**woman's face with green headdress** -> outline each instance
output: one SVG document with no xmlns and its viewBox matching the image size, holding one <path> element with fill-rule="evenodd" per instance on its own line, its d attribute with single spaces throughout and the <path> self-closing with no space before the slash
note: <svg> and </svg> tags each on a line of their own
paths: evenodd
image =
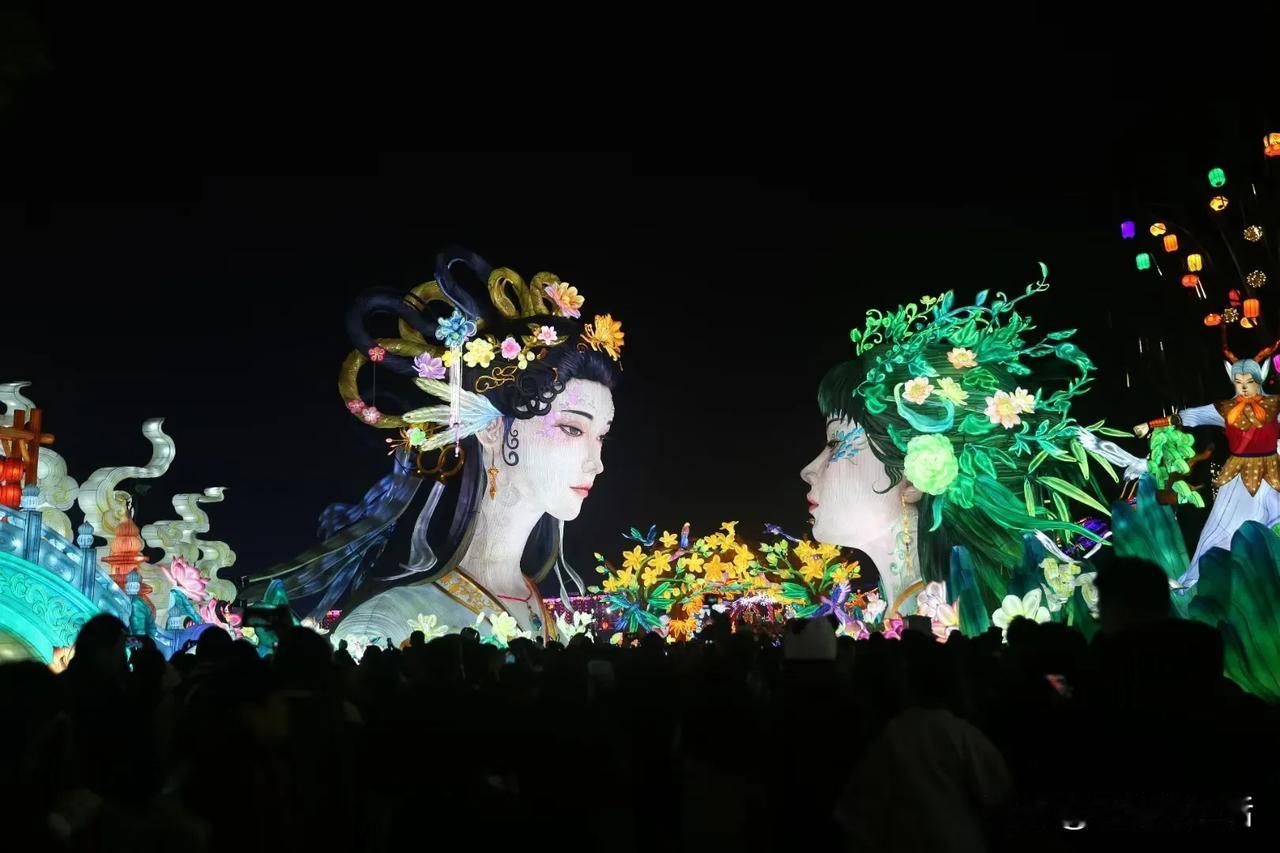
<svg viewBox="0 0 1280 853">
<path fill-rule="evenodd" d="M 849 418 L 830 418 L 826 427 L 826 441 L 821 451 L 801 472 L 801 477 L 809 486 L 807 497 L 813 522 L 813 537 L 822 543 L 867 549 L 871 542 L 888 534 L 892 523 L 901 517 L 904 495 L 908 502 L 919 497 L 905 482 L 893 486 L 884 464 L 871 451 L 863 428 Z"/>
</svg>

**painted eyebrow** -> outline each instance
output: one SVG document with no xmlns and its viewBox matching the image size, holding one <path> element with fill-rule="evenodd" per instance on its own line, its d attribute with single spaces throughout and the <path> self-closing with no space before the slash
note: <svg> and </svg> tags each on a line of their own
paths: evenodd
<svg viewBox="0 0 1280 853">
<path fill-rule="evenodd" d="M 581 415 L 589 420 L 594 420 L 593 415 L 584 411 L 571 409 L 562 410 L 562 413 Z"/>
</svg>

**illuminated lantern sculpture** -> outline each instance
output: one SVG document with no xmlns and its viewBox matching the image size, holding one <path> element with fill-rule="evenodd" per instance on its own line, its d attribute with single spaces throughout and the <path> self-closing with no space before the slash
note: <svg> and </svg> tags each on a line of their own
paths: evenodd
<svg viewBox="0 0 1280 853">
<path fill-rule="evenodd" d="M 1272 158 L 1280 156 L 1280 132 L 1273 132 L 1264 136 L 1264 155 L 1268 158 Z"/>
<path fill-rule="evenodd" d="M 1229 205 L 1229 201 L 1227 197 L 1219 195 L 1212 198 L 1209 203 L 1210 208 L 1215 212 L 1223 212 Z"/>
<path fill-rule="evenodd" d="M 1200 277 L 1194 274 L 1185 274 L 1181 280 L 1182 286 L 1186 288 L 1197 288 L 1200 284 Z"/>
<path fill-rule="evenodd" d="M 1260 241 L 1263 235 L 1263 229 L 1257 225 L 1250 225 L 1245 228 L 1243 233 L 1244 239 L 1250 242 L 1256 242 Z"/>
<path fill-rule="evenodd" d="M 26 467 L 24 461 L 18 458 L 6 458 L 0 457 L 0 505 L 16 508 L 20 507 L 22 487 L 22 480 Z"/>
<path fill-rule="evenodd" d="M 1186 259 L 1187 270 L 1191 272 L 1199 272 L 1203 270 L 1203 259 L 1201 255 L 1197 253 L 1193 253 L 1188 255 Z"/>
<path fill-rule="evenodd" d="M 1235 307 L 1239 307 L 1241 302 L 1242 297 L 1240 291 L 1235 289 L 1228 291 L 1228 303 Z"/>
<path fill-rule="evenodd" d="M 1161 222 L 1156 222 L 1151 225 L 1149 231 L 1153 237 L 1159 237 L 1163 235 L 1167 232 L 1167 226 Z"/>
<path fill-rule="evenodd" d="M 1211 327 L 1215 327 L 1221 325 L 1222 321 L 1222 318 L 1220 314 L 1212 313 L 1205 316 L 1204 321 L 1204 325 Z"/>
<path fill-rule="evenodd" d="M 1267 275 L 1261 270 L 1254 270 L 1247 274 L 1246 279 L 1247 284 L 1253 288 L 1259 288 L 1265 285 L 1267 281 Z"/>
<path fill-rule="evenodd" d="M 1219 188 L 1225 185 L 1226 181 L 1225 173 L 1223 169 L 1215 167 L 1208 172 L 1208 179 L 1212 188 Z"/>
<path fill-rule="evenodd" d="M 1169 253 L 1176 252 L 1178 249 L 1178 237 L 1174 234 L 1165 234 L 1163 238 L 1163 246 L 1165 251 Z"/>
<path fill-rule="evenodd" d="M 1138 270 L 1146 270 L 1150 269 L 1152 264 L 1150 255 L 1144 252 L 1138 254 L 1135 259 L 1136 266 Z"/>
<path fill-rule="evenodd" d="M 1122 239 L 1131 239 L 1135 237 L 1136 233 L 1136 224 L 1132 221 L 1125 221 L 1121 223 L 1121 229 Z"/>
<path fill-rule="evenodd" d="M 1254 297 L 1243 301 L 1243 311 L 1244 317 L 1251 320 L 1256 319 L 1260 316 L 1260 301 Z"/>
<path fill-rule="evenodd" d="M 117 527 L 110 545 L 110 553 L 102 560 L 111 567 L 111 576 L 122 590 L 125 585 L 127 575 L 138 568 L 146 560 L 141 552 L 144 546 L 138 526 L 129 515 L 125 515 L 124 519 Z"/>
</svg>

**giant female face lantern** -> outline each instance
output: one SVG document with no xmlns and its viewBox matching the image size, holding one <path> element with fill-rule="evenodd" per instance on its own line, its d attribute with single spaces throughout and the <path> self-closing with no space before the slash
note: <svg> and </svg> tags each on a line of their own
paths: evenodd
<svg viewBox="0 0 1280 853">
<path fill-rule="evenodd" d="M 804 471 L 816 539 L 865 551 L 877 567 L 890 606 L 907 606 L 926 581 L 949 581 L 953 546 L 962 546 L 988 614 L 1002 599 L 1008 574 L 1022 559 L 1023 535 L 1038 531 L 1066 540 L 1077 536 L 1096 541 L 1098 534 L 1077 523 L 1068 503 L 1077 499 L 1104 506 L 1095 478 L 1085 479 L 1086 450 L 1073 448 L 1080 427 L 1069 414 L 1071 401 L 1087 388 L 1093 364 L 1069 339 L 1071 331 L 1035 335 L 1031 319 L 1014 309 L 1022 300 L 1049 287 L 1042 279 L 1016 298 L 981 293 L 973 306 L 957 306 L 950 291 L 888 312 L 870 311 L 865 326 L 852 332 L 856 358 L 835 366 L 821 382 L 817 398 L 827 426 L 824 447 Z M 983 628 L 972 619 L 968 628 Z"/>
<path fill-rule="evenodd" d="M 580 323 L 584 297 L 552 273 L 539 273 L 527 282 L 511 269 L 493 268 L 475 254 L 458 250 L 439 256 L 435 279 L 403 295 L 377 290 L 361 297 L 348 314 L 348 331 L 356 347 L 340 373 L 339 388 L 348 411 L 363 423 L 386 431 L 396 459 L 396 471 L 371 491 L 358 509 L 338 504 L 326 511 L 329 538 L 319 559 L 308 551 L 289 573 L 301 591 L 316 590 L 318 576 L 330 583 L 317 612 L 340 602 L 331 587 L 354 588 L 424 478 L 432 484 L 413 531 L 410 553 L 400 572 L 364 588 L 385 588 L 349 610 L 331 638 L 399 643 L 416 628 L 427 635 L 470 627 L 503 640 L 518 635 L 551 637 L 536 583 L 553 569 L 581 585 L 562 557 L 563 522 L 576 518 L 604 469 L 600 445 L 615 418 L 612 391 L 618 379 L 624 335 L 618 322 L 606 313 Z M 373 400 L 369 391 L 391 383 L 360 385 L 360 371 L 371 364 L 376 372 L 405 375 L 427 403 L 399 414 L 389 413 L 392 390 Z M 368 328 L 380 315 L 399 323 L 378 337 Z"/>
<path fill-rule="evenodd" d="M 883 462 L 870 450 L 865 428 L 849 417 L 828 417 L 825 443 L 819 453 L 801 472 L 802 479 L 809 485 L 808 500 L 814 538 L 821 542 L 860 549 L 868 556 L 879 571 L 887 599 L 891 602 L 920 577 L 918 563 L 911 548 L 912 531 L 919 525 L 915 506 L 921 494 L 906 481 L 894 481 Z"/>
</svg>

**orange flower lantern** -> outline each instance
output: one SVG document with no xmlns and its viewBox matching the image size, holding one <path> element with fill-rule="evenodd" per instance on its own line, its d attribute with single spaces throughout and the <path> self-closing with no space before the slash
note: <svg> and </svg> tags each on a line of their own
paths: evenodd
<svg viewBox="0 0 1280 853">
<path fill-rule="evenodd" d="M 1197 288 L 1200 284 L 1200 277 L 1194 274 L 1185 274 L 1181 280 L 1182 286 L 1186 288 Z"/>
<path fill-rule="evenodd" d="M 1197 253 L 1187 255 L 1186 262 L 1188 271 L 1193 272 L 1198 272 L 1203 270 L 1203 259 L 1201 255 Z"/>
<path fill-rule="evenodd" d="M 1264 136 L 1264 155 L 1268 158 L 1280 157 L 1280 132 L 1272 132 Z"/>
<path fill-rule="evenodd" d="M 1163 237 L 1163 246 L 1165 251 L 1169 253 L 1176 252 L 1178 249 L 1178 237 L 1174 234 L 1165 234 Z"/>
<path fill-rule="evenodd" d="M 1257 319 L 1260 315 L 1260 301 L 1254 297 L 1243 301 L 1243 312 L 1246 319 Z"/>
<path fill-rule="evenodd" d="M 1222 322 L 1222 318 L 1220 314 L 1212 313 L 1205 316 L 1204 321 L 1204 325 L 1211 327 L 1219 326 Z"/>
</svg>

